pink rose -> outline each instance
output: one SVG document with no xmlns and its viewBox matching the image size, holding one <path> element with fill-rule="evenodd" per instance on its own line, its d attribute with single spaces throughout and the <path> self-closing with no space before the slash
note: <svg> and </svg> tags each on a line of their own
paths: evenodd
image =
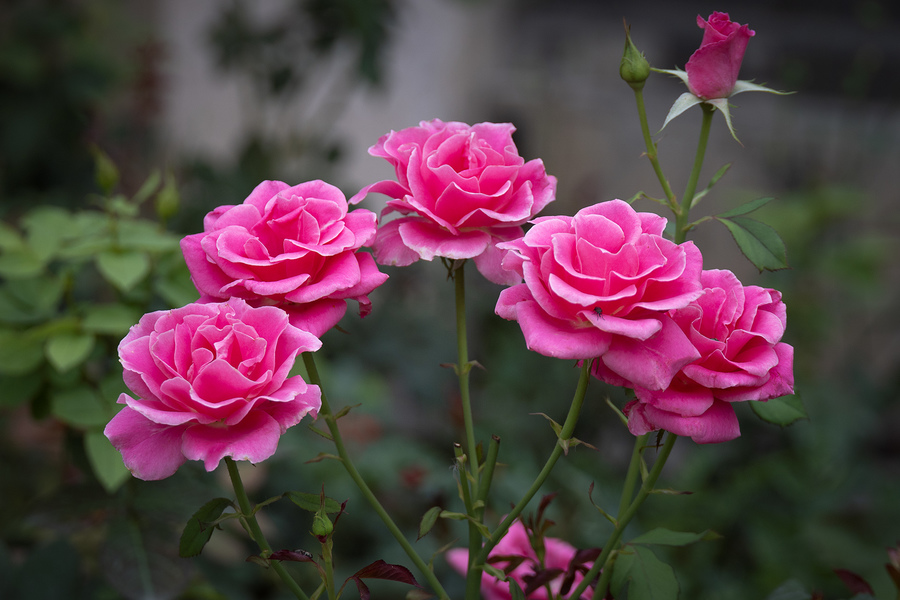
<svg viewBox="0 0 900 600">
<path fill-rule="evenodd" d="M 204 232 L 186 236 L 180 243 L 194 283 L 203 296 L 210 299 L 244 298 L 254 304 L 278 304 L 289 312 L 294 325 L 320 336 L 336 324 L 346 312 L 346 299 L 359 301 L 361 315 L 366 316 L 371 305 L 367 295 L 387 279 L 387 275 L 380 272 L 370 254 L 356 251 L 371 242 L 376 232 L 376 215 L 370 211 L 361 209 L 348 212 L 347 200 L 339 189 L 322 181 L 310 181 L 292 187 L 277 181 L 265 181 L 257 186 L 242 204 L 234 206 L 220 206 L 204 218 Z"/>
<path fill-rule="evenodd" d="M 738 422 L 730 403 L 749 400 L 763 401 L 793 393 L 793 347 L 781 341 L 786 325 L 786 309 L 779 292 L 755 286 L 743 286 L 729 270 L 711 270 L 702 272 L 703 295 L 687 307 L 672 312 L 672 318 L 700 353 L 700 358 L 683 367 L 666 390 L 656 391 L 634 387 L 638 399 L 628 404 L 624 410 L 629 417 L 629 429 L 636 435 L 659 429 L 692 437 L 697 443 L 712 443 L 730 440 L 740 435 Z"/>
<path fill-rule="evenodd" d="M 515 521 L 510 527 L 507 533 L 487 555 L 491 565 L 503 571 L 513 558 L 520 557 L 524 559 L 519 565 L 509 571 L 508 576 L 514 579 L 523 590 L 528 589 L 528 580 L 540 570 L 560 570 L 559 574 L 548 583 L 555 597 L 559 594 L 564 580 L 577 551 L 574 547 L 562 540 L 547 537 L 543 538 L 545 554 L 543 568 L 532 545 L 524 525 L 519 521 Z M 487 573 L 483 573 L 481 589 L 486 600 L 511 600 L 508 582 L 503 582 Z M 446 557 L 449 564 L 460 574 L 465 575 L 468 569 L 468 550 L 457 548 L 448 551 Z M 528 595 L 529 600 L 548 600 L 546 587 L 541 586 Z M 575 570 L 572 588 L 581 583 L 585 571 L 590 569 L 593 563 L 584 563 L 584 570 Z M 588 587 L 580 598 L 590 598 L 593 591 Z M 490 561 L 501 557 L 504 559 L 496 561 Z"/>
<path fill-rule="evenodd" d="M 253 308 L 237 297 L 224 303 L 190 304 L 182 308 L 145 314 L 126 336 L 118 347 L 126 384 L 137 398 L 122 393 L 117 402 L 127 405 L 108 424 L 104 432 L 123 457 L 126 466 L 137 477 L 148 481 L 171 476 L 186 459 L 203 461 L 207 471 L 212 471 L 225 456 L 257 463 L 274 454 L 280 435 L 308 414 L 316 416 L 321 403 L 319 387 L 306 384 L 300 376 L 288 377 L 298 353 L 317 350 L 322 344 L 316 337 L 289 324 L 287 312 L 273 306 Z"/>
<path fill-rule="evenodd" d="M 522 235 L 521 225 L 530 219 L 555 198 L 556 179 L 546 174 L 542 161 L 538 159 L 527 162 L 520 156 L 512 139 L 514 128 L 511 124 L 482 123 L 471 126 L 457 122 L 445 123 L 437 119 L 381 137 L 369 151 L 371 155 L 385 158 L 395 167 L 397 180 L 380 181 L 364 188 L 349 201 L 356 202 L 373 191 L 390 197 L 382 216 L 396 211 L 404 216 L 381 225 L 373 245 L 376 259 L 380 264 L 406 266 L 419 259 L 430 260 L 437 256 L 453 259 L 473 258 L 478 269 L 490 281 L 503 284 L 518 283 L 514 275 L 501 268 L 502 255 L 495 247 L 496 242 L 514 239 Z"/>
<path fill-rule="evenodd" d="M 498 246 L 509 251 L 502 266 L 524 276 L 524 282 L 502 291 L 495 309 L 499 316 L 519 322 L 528 348 L 542 354 L 565 359 L 591 359 L 599 356 L 606 367 L 620 376 L 650 389 L 665 389 L 677 371 L 700 355 L 666 311 L 686 306 L 700 295 L 701 256 L 693 243 L 676 244 L 662 237 L 666 219 L 651 213 L 639 213 L 619 199 L 581 209 L 574 217 L 560 216 L 537 218 L 525 237 Z"/>
<path fill-rule="evenodd" d="M 728 13 L 713 12 L 707 22 L 698 15 L 696 24 L 705 31 L 700 47 L 693 54 L 687 63 L 686 68 L 689 89 L 695 95 L 706 100 L 720 98 L 727 98 L 734 88 L 749 39 L 756 33 L 747 26 L 730 21 Z"/>
</svg>

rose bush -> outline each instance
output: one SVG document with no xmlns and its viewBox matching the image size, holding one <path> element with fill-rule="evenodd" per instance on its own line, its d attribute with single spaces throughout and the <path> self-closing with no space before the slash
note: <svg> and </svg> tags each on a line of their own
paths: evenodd
<svg viewBox="0 0 900 600">
<path fill-rule="evenodd" d="M 370 254 L 358 251 L 373 240 L 376 230 L 376 215 L 371 211 L 360 209 L 348 212 L 348 203 L 340 189 L 322 181 L 310 181 L 293 186 L 277 181 L 265 181 L 257 186 L 242 204 L 221 206 L 209 213 L 204 220 L 204 232 L 186 236 L 180 243 L 193 280 L 202 296 L 213 299 L 243 298 L 256 304 L 276 303 L 289 312 L 293 324 L 320 337 L 345 315 L 347 299 L 357 300 L 363 317 L 370 309 L 369 293 L 389 277 L 380 272 Z"/>
<path fill-rule="evenodd" d="M 727 98 L 735 87 L 745 51 L 750 38 L 756 34 L 746 26 L 731 21 L 727 13 L 713 12 L 707 21 L 698 15 L 696 24 L 705 31 L 700 46 L 692 55 L 686 65 L 688 87 L 693 94 L 703 99 Z"/>
<path fill-rule="evenodd" d="M 527 162 L 520 156 L 512 139 L 514 128 L 511 124 L 480 123 L 473 126 L 457 122 L 446 122 L 436 119 L 409 128 L 387 134 L 368 150 L 371 155 L 384 158 L 394 166 L 397 180 L 384 180 L 363 188 L 350 202 L 358 202 L 369 193 L 376 192 L 390 197 L 382 216 L 395 212 L 404 215 L 382 225 L 373 244 L 376 260 L 381 264 L 406 266 L 420 259 L 431 260 L 436 256 L 454 259 L 473 259 L 479 271 L 489 280 L 507 285 L 519 282 L 514 274 L 501 268 L 501 254 L 496 247 L 497 242 L 522 236 L 522 226 L 555 198 L 556 179 L 546 174 L 542 161 L 538 159 Z"/>
<path fill-rule="evenodd" d="M 574 217 L 560 216 L 537 218 L 525 237 L 498 246 L 509 251 L 502 265 L 525 278 L 523 283 L 502 290 L 495 309 L 499 316 L 519 322 L 528 348 L 548 356 L 570 359 L 592 359 L 598 356 L 607 368 L 621 377 L 650 389 L 666 389 L 675 373 L 700 355 L 667 311 L 684 307 L 699 296 L 702 256 L 693 243 L 676 244 L 661 237 L 667 220 L 657 215 L 638 212 L 619 199 L 581 209 Z"/>
<path fill-rule="evenodd" d="M 568 574 L 571 587 L 577 586 L 583 579 L 583 570 L 573 568 L 572 563 L 576 556 L 577 549 L 561 539 L 543 537 L 544 550 L 543 565 L 532 544 L 525 526 L 518 519 L 510 527 L 506 534 L 489 553 L 488 560 L 491 565 L 503 571 L 518 562 L 507 574 L 510 578 L 514 579 L 523 590 L 528 590 L 530 580 L 536 573 L 543 572 L 553 576 L 547 582 L 555 597 L 559 594 Z M 481 589 L 486 600 L 511 600 L 508 582 L 504 582 L 487 573 L 483 573 Z M 468 562 L 468 550 L 459 548 L 448 550 L 446 557 L 449 564 L 462 575 L 466 575 Z M 546 587 L 542 585 L 527 595 L 530 600 L 545 600 L 549 599 Z M 588 587 L 580 598 L 591 598 L 592 590 Z M 583 565 L 584 572 L 593 565 L 589 562 Z"/>
<path fill-rule="evenodd" d="M 138 479 L 153 480 L 169 477 L 185 460 L 202 460 L 207 471 L 213 470 L 224 456 L 257 463 L 274 454 L 281 434 L 308 414 L 315 417 L 320 406 L 320 389 L 307 383 L 299 376 L 288 377 L 298 353 L 317 350 L 322 344 L 316 337 L 291 325 L 286 312 L 274 306 L 254 308 L 236 297 L 224 303 L 194 303 L 178 309 L 148 313 L 129 332 L 119 345 L 119 356 L 124 369 L 124 381 L 137 398 L 122 393 L 118 402 L 126 405 L 108 424 L 103 432 L 121 453 L 127 467 Z"/>
<path fill-rule="evenodd" d="M 755 286 L 743 286 L 729 270 L 711 270 L 702 272 L 703 295 L 686 307 L 672 312 L 672 319 L 698 350 L 700 358 L 683 367 L 667 389 L 661 391 L 632 386 L 638 399 L 625 406 L 630 431 L 637 435 L 660 429 L 691 437 L 697 443 L 712 443 L 730 440 L 741 435 L 738 422 L 730 403 L 749 400 L 764 401 L 793 393 L 793 347 L 781 341 L 786 325 L 786 309 L 779 292 Z M 607 372 L 601 372 L 600 377 L 617 385 L 630 385 Z"/>
</svg>

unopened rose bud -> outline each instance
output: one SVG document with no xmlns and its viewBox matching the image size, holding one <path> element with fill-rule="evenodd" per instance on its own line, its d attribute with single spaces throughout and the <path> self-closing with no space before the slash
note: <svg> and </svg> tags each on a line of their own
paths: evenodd
<svg viewBox="0 0 900 600">
<path fill-rule="evenodd" d="M 643 55 L 636 47 L 630 37 L 630 27 L 625 25 L 626 37 L 624 53 L 620 65 L 620 75 L 622 79 L 630 85 L 633 89 L 638 90 L 642 88 L 650 73 L 650 65 Z"/>
<path fill-rule="evenodd" d="M 319 510 L 315 515 L 312 527 L 312 532 L 315 536 L 320 537 L 327 536 L 331 534 L 333 530 L 333 525 L 324 510 Z"/>
</svg>

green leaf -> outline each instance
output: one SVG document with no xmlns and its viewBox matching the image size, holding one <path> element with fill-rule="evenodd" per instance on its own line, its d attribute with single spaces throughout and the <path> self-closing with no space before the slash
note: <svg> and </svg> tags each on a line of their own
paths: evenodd
<svg viewBox="0 0 900 600">
<path fill-rule="evenodd" d="M 14 407 L 22 404 L 30 400 L 42 386 L 43 378 L 38 374 L 27 374 L 25 375 L 0 375 L 0 409 Z"/>
<path fill-rule="evenodd" d="M 765 600 L 810 600 L 810 593 L 806 590 L 801 582 L 792 579 L 784 583 L 771 593 Z"/>
<path fill-rule="evenodd" d="M 111 409 L 95 391 L 85 386 L 81 386 L 73 389 L 56 392 L 51 395 L 51 410 L 53 415 L 68 424 L 78 427 L 103 427 L 113 415 Z"/>
<path fill-rule="evenodd" d="M 438 505 L 428 510 L 423 516 L 420 522 L 417 540 L 422 538 L 429 533 L 439 517 L 442 510 Z"/>
<path fill-rule="evenodd" d="M 106 491 L 112 495 L 128 478 L 130 474 L 123 462 L 120 454 L 100 431 L 94 431 L 85 435 L 84 441 L 87 457 L 94 473 Z"/>
<path fill-rule="evenodd" d="M 707 530 L 699 533 L 674 531 L 664 528 L 656 528 L 645 533 L 630 541 L 629 544 L 650 544 L 672 546 L 685 546 L 700 541 L 707 541 L 719 539 L 720 535 L 710 530 Z"/>
<path fill-rule="evenodd" d="M 0 330 L 0 374 L 11 375 L 20 375 L 28 373 L 35 369 L 43 362 L 44 356 L 43 344 L 38 340 L 21 332 L 9 330 Z"/>
<path fill-rule="evenodd" d="M 99 254 L 96 259 L 97 266 L 104 278 L 121 291 L 126 292 L 130 290 L 150 272 L 150 259 L 144 252 L 111 252 L 107 251 Z"/>
<path fill-rule="evenodd" d="M 319 511 L 321 507 L 321 494 L 316 494 L 306 493 L 295 491 L 289 491 L 286 496 L 299 507 L 304 510 L 315 513 Z M 331 498 L 325 497 L 325 513 L 340 513 L 342 504 Z"/>
<path fill-rule="evenodd" d="M 773 271 L 788 268 L 785 245 L 774 229 L 758 221 L 744 217 L 735 217 L 733 218 L 718 218 L 729 230 L 742 252 L 760 271 L 767 270 Z"/>
<path fill-rule="evenodd" d="M 0 288 L 0 321 L 11 323 L 35 323 L 49 319 L 56 313 L 58 304 L 62 297 L 64 290 L 64 282 L 62 278 L 51 274 L 44 274 L 43 276 L 20 279 L 10 282 Z"/>
<path fill-rule="evenodd" d="M 210 538 L 216 526 L 215 523 L 221 516 L 226 509 L 233 506 L 231 500 L 224 498 L 216 498 L 206 503 L 196 512 L 192 516 L 186 525 L 179 542 L 179 555 L 184 558 L 196 556 L 200 554 L 203 548 Z"/>
<path fill-rule="evenodd" d="M 95 337 L 91 334 L 60 333 L 50 337 L 45 346 L 45 355 L 49 362 L 60 372 L 65 372 L 85 361 L 94 347 Z"/>
<path fill-rule="evenodd" d="M 718 181 L 725 175 L 732 165 L 732 163 L 727 163 L 716 172 L 710 180 L 710 181 L 704 190 L 694 195 L 691 204 L 691 208 L 697 205 L 703 197 L 707 195 Z"/>
<path fill-rule="evenodd" d="M 767 204 L 775 198 L 770 197 L 763 198 L 759 198 L 745 203 L 727 212 L 717 215 L 717 218 L 730 218 L 747 214 L 756 210 Z"/>
<path fill-rule="evenodd" d="M 808 415 L 798 395 L 787 395 L 764 402 L 760 401 L 752 401 L 749 403 L 754 413 L 760 418 L 766 422 L 784 427 L 793 423 L 799 420 L 808 419 Z"/>
<path fill-rule="evenodd" d="M 98 185 L 104 194 L 110 194 L 112 190 L 118 182 L 119 178 L 119 173 L 117 168 L 109 156 L 98 147 L 94 147 L 93 152 L 95 163 L 95 180 Z"/>
<path fill-rule="evenodd" d="M 160 171 L 157 169 L 151 172 L 151 173 L 131 199 L 131 202 L 138 205 L 145 201 L 159 188 L 161 177 Z"/>
<path fill-rule="evenodd" d="M 31 247 L 27 246 L 23 246 L 16 248 L 12 248 L 0 253 L 0 276 L 17 279 L 19 278 L 32 277 L 41 274 L 44 268 L 45 264 L 39 255 L 35 253 Z"/>
<path fill-rule="evenodd" d="M 625 551 L 620 552 L 613 566 L 613 574 L 611 580 L 611 587 L 615 597 L 620 597 L 624 587 L 628 586 L 628 600 L 671 600 L 678 597 L 679 586 L 672 568 L 658 559 L 652 551 L 642 546 L 633 546 L 633 552 Z"/>
<path fill-rule="evenodd" d="M 114 335 L 124 335 L 129 331 L 130 327 L 136 324 L 141 316 L 138 311 L 128 306 L 120 304 L 95 304 L 86 309 L 82 325 L 84 330 L 92 333 Z"/>
<path fill-rule="evenodd" d="M 24 241 L 16 228 L 4 222 L 0 222 L 0 250 L 8 250 L 21 247 L 24 245 Z"/>
<path fill-rule="evenodd" d="M 178 251 L 180 256 L 179 239 L 174 235 L 162 229 L 157 223 L 147 220 L 123 220 L 118 225 L 118 236 L 120 245 L 124 248 L 135 250 L 143 250 L 150 252 Z"/>
<path fill-rule="evenodd" d="M 27 232 L 27 238 L 28 244 L 35 253 L 39 257 L 45 262 L 51 259 L 57 252 L 65 240 L 72 236 L 72 214 L 60 207 L 40 207 L 30 212 L 21 219 L 22 226 Z"/>
</svg>

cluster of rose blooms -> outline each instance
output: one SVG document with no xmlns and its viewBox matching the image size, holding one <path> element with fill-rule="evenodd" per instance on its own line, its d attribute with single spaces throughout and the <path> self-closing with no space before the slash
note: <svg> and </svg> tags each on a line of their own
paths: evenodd
<svg viewBox="0 0 900 600">
<path fill-rule="evenodd" d="M 370 184 L 348 200 L 338 188 L 320 180 L 293 185 L 264 181 L 240 205 L 219 207 L 206 215 L 203 232 L 186 236 L 180 244 L 201 300 L 181 308 L 146 314 L 118 346 L 126 384 L 136 397 L 123 393 L 118 401 L 125 405 L 104 430 L 135 477 L 150 480 L 171 476 L 186 460 L 201 460 L 209 472 L 225 457 L 257 463 L 273 455 L 281 435 L 308 414 L 315 418 L 321 405 L 320 388 L 290 374 L 299 353 L 318 351 L 321 337 L 344 317 L 349 299 L 357 301 L 361 317 L 372 310 L 368 296 L 389 278 L 377 265 L 405 266 L 421 259 L 472 260 L 483 277 L 502 286 L 495 314 L 519 322 L 527 347 L 545 356 L 590 362 L 593 375 L 604 382 L 633 390 L 635 398 L 624 407 L 629 429 L 635 436 L 662 429 L 701 443 L 723 442 L 741 434 L 732 402 L 770 400 L 793 392 L 793 349 L 782 341 L 787 313 L 778 291 L 742 284 L 729 270 L 703 270 L 701 251 L 691 242 L 677 244 L 663 236 L 666 220 L 653 213 L 638 212 L 619 199 L 583 208 L 573 216 L 536 216 L 555 198 L 556 182 L 538 158 L 527 162 L 517 153 L 510 124 L 429 121 L 383 136 L 368 152 L 391 162 L 397 178 Z M 697 102 L 733 95 L 744 48 L 753 32 L 716 12 L 707 21 L 697 17 L 705 38 L 682 74 Z M 517 520 L 489 555 L 507 563 L 508 576 L 523 582 L 543 568 L 568 573 L 553 580 L 552 586 L 579 580 L 584 573 L 572 571 L 576 550 L 562 540 L 544 539 L 540 558 L 523 524 Z M 389 197 L 380 222 L 371 210 L 349 208 L 373 192 Z M 508 585 L 484 574 L 483 591 L 490 599 L 509 598 Z M 446 558 L 458 571 L 467 571 L 467 550 L 451 550 Z M 532 597 L 547 597 L 543 586 Z"/>
<path fill-rule="evenodd" d="M 422 258 L 471 259 L 484 277 L 507 287 L 500 292 L 495 313 L 519 323 L 529 349 L 551 357 L 594 361 L 593 374 L 604 382 L 633 389 L 637 398 L 625 406 L 630 431 L 636 435 L 662 429 L 705 443 L 726 441 L 740 435 L 732 402 L 772 399 L 792 392 L 792 348 L 781 341 L 787 318 L 778 291 L 742 285 L 730 271 L 702 269 L 702 254 L 692 242 L 676 244 L 663 236 L 666 220 L 656 214 L 639 212 L 619 199 L 580 209 L 574 216 L 535 216 L 555 198 L 556 181 L 538 159 L 525 162 L 517 153 L 510 124 L 442 122 L 435 120 L 383 136 L 369 151 L 394 165 L 397 178 L 365 187 L 348 202 L 339 189 L 319 180 L 292 186 L 271 180 L 261 183 L 241 205 L 219 207 L 205 217 L 204 232 L 186 236 L 181 247 L 201 300 L 185 307 L 146 314 L 119 345 L 125 381 L 136 397 L 123 394 L 118 401 L 126 405 L 105 429 L 134 475 L 147 480 L 169 477 L 186 460 L 202 460 L 209 471 L 225 456 L 257 463 L 274 454 L 280 434 L 319 408 L 319 389 L 289 374 L 299 353 L 318 350 L 321 336 L 344 316 L 347 300 L 357 300 L 363 316 L 371 309 L 368 295 L 388 279 L 376 264 L 403 266 Z M 379 225 L 373 211 L 348 208 L 371 192 L 390 197 L 382 215 L 400 213 Z"/>
</svg>

